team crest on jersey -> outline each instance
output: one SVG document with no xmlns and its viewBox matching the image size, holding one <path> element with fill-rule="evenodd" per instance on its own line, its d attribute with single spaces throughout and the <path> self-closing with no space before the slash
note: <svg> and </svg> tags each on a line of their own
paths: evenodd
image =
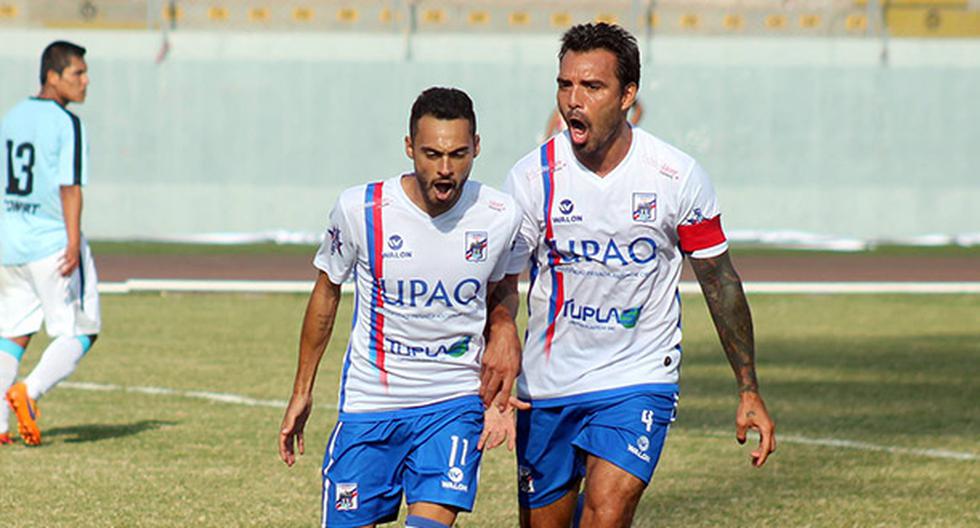
<svg viewBox="0 0 980 528">
<path fill-rule="evenodd" d="M 335 506 L 336 511 L 353 511 L 358 509 L 358 487 L 357 483 L 336 483 Z"/>
<path fill-rule="evenodd" d="M 656 215 L 657 198 L 656 193 L 633 193 L 632 198 L 632 217 L 635 222 L 639 222 L 646 223 L 655 221 Z"/>
<path fill-rule="evenodd" d="M 328 234 L 330 238 L 330 247 L 331 255 L 339 254 L 343 256 L 342 250 L 343 244 L 340 228 L 336 226 L 332 226 L 328 231 Z"/>
<path fill-rule="evenodd" d="M 487 257 L 488 241 L 488 236 L 486 231 L 467 231 L 465 237 L 466 246 L 465 255 L 466 260 L 472 262 L 480 262 L 485 261 Z"/>
</svg>

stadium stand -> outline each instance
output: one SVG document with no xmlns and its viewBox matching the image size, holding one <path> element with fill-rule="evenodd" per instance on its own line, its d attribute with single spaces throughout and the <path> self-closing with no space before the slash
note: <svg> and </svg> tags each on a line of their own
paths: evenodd
<svg viewBox="0 0 980 528">
<path fill-rule="evenodd" d="M 409 32 L 555 32 L 583 20 L 615 22 L 641 33 L 676 35 L 793 36 L 821 37 L 878 35 L 884 29 L 893 37 L 980 37 L 980 0 L 614 0 L 610 1 L 500 0 L 57 0 L 0 0 L 0 27 L 33 27 L 111 29 L 155 29 L 165 24 L 177 29 L 217 31 L 226 30 Z"/>
</svg>

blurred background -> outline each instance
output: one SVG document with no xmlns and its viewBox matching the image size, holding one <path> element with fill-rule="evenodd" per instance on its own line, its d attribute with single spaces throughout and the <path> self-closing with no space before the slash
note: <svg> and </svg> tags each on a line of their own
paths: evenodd
<svg viewBox="0 0 980 528">
<path fill-rule="evenodd" d="M 618 22 L 638 36 L 643 60 L 640 94 L 644 112 L 639 125 L 695 156 L 712 176 L 721 201 L 726 229 L 733 240 L 857 250 L 877 243 L 977 245 L 980 235 L 980 0 L 694 0 L 551 1 L 543 0 L 0 0 L 0 107 L 5 111 L 22 98 L 37 94 L 39 54 L 51 40 L 66 39 L 87 47 L 91 81 L 86 104 L 70 107 L 85 123 L 92 151 L 83 228 L 91 239 L 312 242 L 318 240 L 331 206 L 342 189 L 412 168 L 402 149 L 410 105 L 420 91 L 435 84 L 464 88 L 474 98 L 483 148 L 472 177 L 498 187 L 512 164 L 542 141 L 554 99 L 559 35 L 572 24 L 589 21 Z"/>
</svg>

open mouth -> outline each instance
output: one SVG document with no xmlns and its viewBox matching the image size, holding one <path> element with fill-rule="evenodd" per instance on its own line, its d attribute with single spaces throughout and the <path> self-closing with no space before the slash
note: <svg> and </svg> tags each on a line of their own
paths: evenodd
<svg viewBox="0 0 980 528">
<path fill-rule="evenodd" d="M 436 198 L 443 200 L 450 198 L 456 186 L 454 182 L 450 180 L 441 180 L 433 182 L 432 186 L 436 194 Z"/>
<path fill-rule="evenodd" d="M 573 144 L 579 145 L 584 144 L 588 139 L 589 125 L 583 120 L 577 117 L 573 117 L 568 120 L 569 131 Z"/>
</svg>

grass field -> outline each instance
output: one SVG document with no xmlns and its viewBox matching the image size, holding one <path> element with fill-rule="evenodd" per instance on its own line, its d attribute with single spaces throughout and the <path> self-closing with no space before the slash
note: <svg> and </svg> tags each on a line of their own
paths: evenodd
<svg viewBox="0 0 980 528">
<path fill-rule="evenodd" d="M 778 425 L 779 449 L 764 470 L 750 468 L 748 450 L 734 442 L 733 417 L 736 401 L 733 380 L 699 297 L 685 297 L 685 351 L 680 411 L 660 465 L 640 507 L 635 526 L 980 526 L 980 320 L 980 296 L 756 296 L 750 298 L 755 316 L 762 389 Z M 59 387 L 41 402 L 44 445 L 32 449 L 22 445 L 0 448 L 0 526 L 315 526 L 319 509 L 319 470 L 323 448 L 334 419 L 339 360 L 346 335 L 331 344 L 320 371 L 316 406 L 308 432 L 308 453 L 290 470 L 277 459 L 275 445 L 282 408 L 216 402 L 183 395 Z M 103 297 L 104 334 L 70 381 L 236 394 L 262 400 L 285 400 L 291 388 L 303 295 L 133 295 Z M 517 525 L 513 455 L 499 448 L 486 457 L 476 512 L 461 517 L 458 526 L 503 528 Z M 45 343 L 40 337 L 27 352 L 22 374 L 36 361 Z M 349 326 L 349 299 L 338 329 Z M 968 455 L 959 459 L 942 457 L 945 451 Z"/>
</svg>

